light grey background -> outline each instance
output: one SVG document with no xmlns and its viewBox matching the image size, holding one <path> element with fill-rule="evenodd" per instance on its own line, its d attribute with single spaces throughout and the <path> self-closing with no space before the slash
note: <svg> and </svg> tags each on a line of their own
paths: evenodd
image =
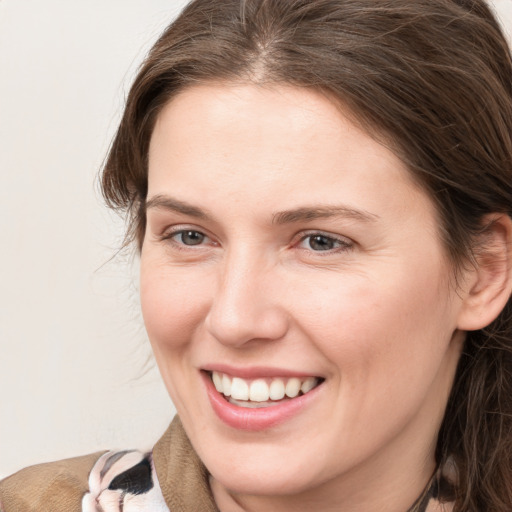
<svg viewBox="0 0 512 512">
<path fill-rule="evenodd" d="M 177 0 L 1 0 L 0 5 L 0 385 L 0 478 L 26 465 L 113 447 L 146 447 L 152 445 L 166 427 L 175 411 L 154 368 L 145 375 L 146 365 L 150 352 L 138 310 L 137 279 L 125 255 L 109 261 L 122 241 L 123 222 L 103 207 L 95 180 L 119 118 L 125 95 L 136 69 L 150 45 L 186 2 Z"/>
<path fill-rule="evenodd" d="M 151 43 L 185 3 L 181 0 L 0 0 L 0 478 L 26 465 L 112 448 L 150 448 L 166 427 L 174 411 L 152 362 L 147 364 L 150 352 L 138 310 L 136 261 L 123 254 L 110 261 L 122 239 L 123 222 L 103 208 L 95 180 L 121 112 L 124 97 L 136 69 Z M 512 0 L 494 1 L 505 27 L 512 33 Z"/>
</svg>

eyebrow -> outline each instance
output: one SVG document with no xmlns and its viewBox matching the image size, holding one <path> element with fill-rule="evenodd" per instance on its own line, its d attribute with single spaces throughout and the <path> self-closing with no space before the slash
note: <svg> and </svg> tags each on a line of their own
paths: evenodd
<svg viewBox="0 0 512 512">
<path fill-rule="evenodd" d="M 295 209 L 277 212 L 272 215 L 272 223 L 279 225 L 292 223 L 313 221 L 318 219 L 339 218 L 347 218 L 367 223 L 374 222 L 379 219 L 378 215 L 365 211 L 341 205 L 333 206 L 325 206 L 300 207 Z M 203 220 L 211 220 L 212 217 L 205 211 L 200 208 L 183 201 L 178 200 L 166 195 L 159 194 L 154 196 L 146 201 L 145 206 L 146 211 L 150 209 L 161 209 L 176 212 Z"/>
<path fill-rule="evenodd" d="M 347 218 L 367 223 L 374 222 L 379 219 L 378 215 L 365 211 L 340 205 L 338 206 L 322 206 L 302 207 L 295 209 L 274 213 L 272 221 L 275 224 L 282 224 L 313 221 L 318 219 L 339 218 Z"/>
<path fill-rule="evenodd" d="M 150 209 L 160 209 L 172 211 L 204 220 L 208 220 L 210 217 L 206 212 L 199 208 L 188 203 L 180 201 L 165 195 L 156 195 L 146 201 L 145 206 L 146 211 Z"/>
</svg>

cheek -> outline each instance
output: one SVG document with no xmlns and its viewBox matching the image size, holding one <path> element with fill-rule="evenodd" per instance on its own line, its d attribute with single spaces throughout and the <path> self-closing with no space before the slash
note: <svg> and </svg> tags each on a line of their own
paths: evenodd
<svg viewBox="0 0 512 512">
<path fill-rule="evenodd" d="M 158 351 L 174 351 L 184 347 L 191 340 L 191 334 L 201 324 L 204 313 L 208 306 L 208 287 L 197 275 L 192 278 L 190 274 L 159 267 L 153 264 L 141 262 L 140 290 L 142 313 L 149 338 L 158 356 Z"/>
<path fill-rule="evenodd" d="M 307 309 L 297 316 L 304 318 L 303 328 L 319 347 L 327 358 L 344 374 L 349 375 L 358 381 L 371 379 L 387 385 L 393 374 L 399 374 L 416 381 L 417 373 L 434 372 L 446 351 L 455 327 L 454 300 L 446 287 L 441 284 L 443 275 L 437 267 L 427 270 L 423 265 L 422 269 L 404 269 L 391 273 L 392 279 L 383 274 L 345 279 L 341 282 L 333 280 L 316 293 L 312 290 L 308 291 Z"/>
<path fill-rule="evenodd" d="M 314 305 L 315 318 L 302 327 L 329 363 L 335 394 L 332 416 L 345 431 L 348 439 L 364 453 L 370 443 L 364 432 L 371 431 L 375 443 L 383 442 L 397 433 L 435 396 L 436 405 L 428 405 L 430 417 L 438 417 L 456 361 L 448 355 L 453 329 L 452 310 L 446 305 L 450 295 L 440 293 L 435 286 L 437 274 L 431 273 L 429 278 L 414 278 L 396 273 L 392 284 L 384 279 L 352 282 L 345 280 L 342 287 L 338 286 L 336 300 L 312 294 L 307 296 Z M 361 430 L 361 425 L 369 425 L 368 430 Z"/>
</svg>

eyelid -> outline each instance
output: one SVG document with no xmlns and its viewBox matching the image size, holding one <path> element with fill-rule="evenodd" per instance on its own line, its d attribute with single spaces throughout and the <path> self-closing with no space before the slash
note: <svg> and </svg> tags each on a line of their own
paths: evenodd
<svg viewBox="0 0 512 512">
<path fill-rule="evenodd" d="M 207 245 L 219 245 L 214 239 L 208 232 L 209 231 L 199 227 L 192 224 L 176 224 L 178 225 L 169 226 L 157 237 L 161 241 L 166 241 L 173 242 L 177 247 L 191 249 L 198 249 L 203 248 Z M 211 242 L 208 244 L 202 243 L 195 246 L 191 245 L 189 246 L 185 244 L 178 242 L 173 239 L 174 236 L 180 233 L 186 232 L 191 231 L 199 233 L 204 236 L 207 241 Z"/>
<path fill-rule="evenodd" d="M 293 246 L 297 246 L 308 238 L 310 237 L 319 236 L 332 240 L 340 244 L 340 247 L 323 251 L 315 251 L 312 249 L 301 248 L 308 252 L 313 253 L 316 255 L 327 255 L 345 251 L 351 249 L 356 243 L 348 237 L 320 230 L 307 230 L 299 233 L 294 238 Z"/>
<path fill-rule="evenodd" d="M 159 241 L 165 241 L 172 242 L 178 248 L 184 250 L 198 250 L 202 248 L 220 245 L 210 233 L 204 228 L 191 224 L 178 224 L 166 227 L 158 237 Z M 296 247 L 309 237 L 320 236 L 334 241 L 339 244 L 339 247 L 322 251 L 314 251 L 313 249 L 299 248 L 307 252 L 317 255 L 330 255 L 351 249 L 356 243 L 352 240 L 345 236 L 321 230 L 310 229 L 297 233 L 293 238 L 291 246 Z M 206 243 L 201 243 L 195 246 L 181 243 L 173 239 L 175 235 L 187 231 L 194 231 L 203 235 L 205 238 Z"/>
</svg>

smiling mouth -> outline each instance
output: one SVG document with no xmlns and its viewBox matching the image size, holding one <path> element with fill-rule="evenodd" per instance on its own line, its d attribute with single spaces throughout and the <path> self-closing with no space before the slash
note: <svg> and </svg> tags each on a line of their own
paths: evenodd
<svg viewBox="0 0 512 512">
<path fill-rule="evenodd" d="M 275 406 L 300 396 L 307 394 L 322 383 L 325 379 L 318 377 L 293 377 L 261 378 L 249 380 L 237 377 L 233 377 L 220 372 L 214 371 L 209 373 L 212 381 L 216 389 L 227 401 L 236 406 L 248 408 L 262 408 Z"/>
</svg>

